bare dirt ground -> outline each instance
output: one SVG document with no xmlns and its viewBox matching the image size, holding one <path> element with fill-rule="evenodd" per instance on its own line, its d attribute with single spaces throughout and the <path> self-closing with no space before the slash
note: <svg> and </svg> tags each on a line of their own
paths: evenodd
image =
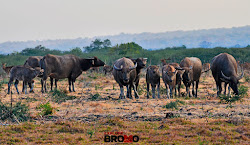
<svg viewBox="0 0 250 145">
<path fill-rule="evenodd" d="M 200 82 L 198 93 L 198 98 L 180 97 L 175 97 L 171 99 L 166 98 L 165 86 L 161 79 L 161 99 L 146 99 L 146 84 L 144 75 L 141 76 L 139 91 L 140 99 L 132 99 L 119 100 L 119 87 L 111 75 L 106 76 L 96 73 L 83 73 L 77 80 L 75 84 L 76 92 L 68 92 L 68 84 L 67 80 L 58 81 L 58 89 L 70 96 L 75 96 L 74 99 L 64 101 L 57 103 L 52 96 L 52 92 L 44 93 L 40 93 L 41 86 L 38 79 L 35 80 L 35 93 L 23 94 L 18 95 L 14 87 L 12 88 L 13 92 L 13 103 L 20 101 L 29 105 L 31 118 L 31 122 L 25 123 L 21 123 L 21 129 L 16 126 L 0 127 L 0 140 L 2 139 L 3 143 L 36 143 L 77 144 L 82 143 L 86 144 L 93 143 L 104 143 L 104 132 L 117 131 L 121 131 L 132 134 L 137 134 L 140 138 L 139 144 L 151 143 L 174 144 L 172 143 L 183 144 L 222 144 L 226 143 L 241 144 L 248 144 L 250 140 L 249 124 L 250 118 L 250 114 L 249 110 L 250 104 L 250 89 L 248 91 L 248 95 L 240 101 L 233 104 L 233 108 L 227 108 L 228 104 L 222 104 L 216 96 L 216 88 L 215 83 L 211 75 L 207 76 L 202 75 Z M 49 102 L 53 108 L 53 114 L 45 116 L 41 116 L 41 110 L 37 106 Z M 10 102 L 10 95 L 7 95 L 7 84 L 4 84 L 3 88 L 0 93 L 2 103 Z M 185 102 L 176 109 L 167 109 L 163 107 L 172 101 L 176 101 L 176 99 Z M 250 88 L 250 84 L 243 79 L 240 84 Z M 9 142 L 10 136 L 13 135 L 16 140 Z M 55 139 L 49 137 L 51 133 L 54 134 Z M 185 92 L 184 86 L 180 92 Z M 42 132 L 33 132 L 40 129 Z M 31 125 L 30 129 L 24 128 Z M 21 82 L 18 89 L 21 90 Z M 50 133 L 51 130 L 58 130 Z M 50 83 L 47 83 L 49 89 Z M 21 133 L 17 131 L 15 130 L 21 130 Z M 30 134 L 37 134 L 37 136 L 32 135 Z"/>
</svg>

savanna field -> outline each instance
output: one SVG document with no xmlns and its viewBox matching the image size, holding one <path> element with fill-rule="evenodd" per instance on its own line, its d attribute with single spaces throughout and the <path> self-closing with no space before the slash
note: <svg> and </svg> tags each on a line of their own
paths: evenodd
<svg viewBox="0 0 250 145">
<path fill-rule="evenodd" d="M 76 92 L 68 92 L 68 82 L 66 79 L 58 82 L 58 90 L 42 94 L 40 81 L 36 77 L 35 84 L 34 93 L 24 94 L 17 95 L 14 85 L 12 86 L 13 110 L 17 116 L 8 117 L 0 122 L 0 143 L 3 144 L 101 144 L 112 144 L 104 142 L 104 135 L 111 132 L 122 132 L 123 135 L 137 135 L 140 141 L 131 144 L 249 144 L 250 140 L 250 116 L 249 112 L 250 102 L 250 90 L 247 91 L 243 98 L 230 104 L 216 97 L 216 85 L 210 71 L 206 76 L 202 74 L 198 91 L 198 98 L 186 97 L 184 84 L 181 88 L 182 96 L 168 99 L 166 97 L 165 85 L 161 79 L 161 98 L 151 99 L 147 99 L 145 73 L 145 69 L 142 73 L 138 91 L 140 99 L 128 99 L 119 100 L 120 89 L 118 85 L 110 74 L 105 76 L 103 73 L 84 72 L 77 80 L 75 84 Z M 11 95 L 7 95 L 7 87 L 8 78 L 4 78 L 1 89 L 1 110 L 6 106 L 10 106 Z M 245 77 L 240 82 L 241 88 L 245 89 L 250 87 L 249 78 L 249 74 L 245 73 Z M 26 108 L 19 104 L 20 102 L 28 107 L 27 115 L 22 116 L 14 110 L 19 107 Z M 22 83 L 19 83 L 19 90 L 22 90 Z M 51 87 L 48 79 L 47 84 L 47 88 Z M 28 121 L 21 122 L 20 118 Z M 133 98 L 135 94 L 132 92 Z"/>
</svg>

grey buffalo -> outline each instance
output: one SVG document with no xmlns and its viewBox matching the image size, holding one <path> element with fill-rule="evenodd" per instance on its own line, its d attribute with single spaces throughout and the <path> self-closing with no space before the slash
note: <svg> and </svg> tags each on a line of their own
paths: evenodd
<svg viewBox="0 0 250 145">
<path fill-rule="evenodd" d="M 8 94 L 10 93 L 10 89 L 13 82 L 15 79 L 15 85 L 18 95 L 19 93 L 17 86 L 20 80 L 21 82 L 21 79 L 24 83 L 22 84 L 24 84 L 25 94 L 27 94 L 27 84 L 29 83 L 31 84 L 34 78 L 38 76 L 38 75 L 42 75 L 43 71 L 44 70 L 42 70 L 38 67 L 34 69 L 34 68 L 23 66 L 17 66 L 13 67 L 10 71 L 10 77 L 8 85 Z M 30 92 L 32 92 L 33 88 L 33 86 L 32 85 Z"/>
<path fill-rule="evenodd" d="M 127 98 L 131 98 L 132 100 L 131 88 L 133 88 L 135 92 L 135 98 L 138 98 L 138 94 L 135 87 L 135 82 L 137 74 L 136 71 L 137 63 L 134 64 L 134 63 L 131 59 L 123 57 L 115 61 L 113 68 L 114 68 L 112 73 L 113 73 L 114 78 L 119 85 L 120 87 L 120 94 L 119 98 L 122 99 L 123 99 L 125 98 L 124 93 L 124 88 L 122 87 L 126 86 L 127 88 Z"/>
</svg>

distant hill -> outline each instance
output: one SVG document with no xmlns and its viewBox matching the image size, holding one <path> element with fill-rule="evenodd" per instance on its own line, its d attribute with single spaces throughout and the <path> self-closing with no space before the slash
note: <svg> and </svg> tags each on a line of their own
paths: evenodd
<svg viewBox="0 0 250 145">
<path fill-rule="evenodd" d="M 14 51 L 20 51 L 26 48 L 33 48 L 38 45 L 42 45 L 48 48 L 53 49 L 64 50 L 68 50 L 71 48 L 87 46 L 96 38 L 105 39 L 110 39 L 113 45 L 123 43 L 131 42 L 135 42 L 141 46 L 146 49 L 150 49 L 151 50 L 185 45 L 188 48 L 196 48 L 201 47 L 205 48 L 222 47 L 244 47 L 250 44 L 250 26 L 242 26 L 244 27 L 222 28 L 202 30 L 182 31 L 176 31 L 157 33 L 148 33 L 148 32 L 137 34 L 128 34 L 122 33 L 118 35 L 103 36 L 90 38 L 65 39 L 50 40 L 38 41 L 28 41 L 12 42 L 8 42 L 0 43 L 0 53 L 4 54 L 13 52 Z"/>
</svg>

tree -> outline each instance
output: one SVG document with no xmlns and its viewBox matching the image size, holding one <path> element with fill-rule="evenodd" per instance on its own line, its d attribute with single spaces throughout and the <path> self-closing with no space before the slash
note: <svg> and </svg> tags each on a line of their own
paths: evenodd
<svg viewBox="0 0 250 145">
<path fill-rule="evenodd" d="M 211 42 L 203 41 L 198 45 L 202 48 L 210 48 L 212 44 Z"/>
<path fill-rule="evenodd" d="M 78 55 L 82 54 L 82 50 L 78 47 L 77 47 L 75 48 L 74 48 L 70 50 L 70 54 L 77 55 Z"/>
<path fill-rule="evenodd" d="M 93 41 L 92 42 L 89 46 L 83 47 L 85 51 L 85 52 L 89 53 L 87 52 L 91 52 L 99 50 L 105 48 L 109 48 L 111 45 L 111 41 L 108 39 L 103 40 L 105 41 L 101 41 L 100 39 L 96 39 Z"/>
<path fill-rule="evenodd" d="M 134 42 L 129 42 L 131 43 L 128 43 L 117 45 L 111 48 L 111 52 L 115 53 L 113 52 L 115 52 L 119 54 L 119 55 L 134 54 L 139 54 L 143 49 L 142 47 Z"/>
<path fill-rule="evenodd" d="M 103 42 L 103 47 L 106 48 L 111 47 L 111 41 L 109 39 L 105 39 Z"/>
</svg>

